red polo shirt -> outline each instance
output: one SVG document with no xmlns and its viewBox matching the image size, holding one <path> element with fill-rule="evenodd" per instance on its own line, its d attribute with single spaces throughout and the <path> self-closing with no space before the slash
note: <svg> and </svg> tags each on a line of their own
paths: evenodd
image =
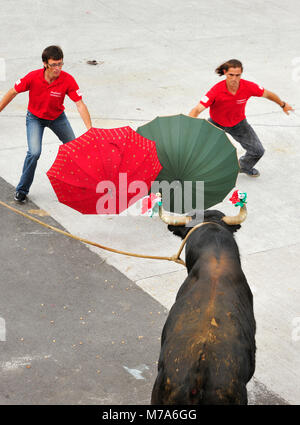
<svg viewBox="0 0 300 425">
<path fill-rule="evenodd" d="M 24 92 L 29 90 L 29 97 L 28 110 L 33 114 L 40 118 L 50 120 L 54 120 L 63 112 L 65 108 L 63 104 L 66 93 L 75 103 L 83 98 L 82 97 L 78 85 L 73 77 L 69 74 L 61 70 L 59 77 L 49 84 L 44 77 L 44 68 L 30 72 L 23 78 L 16 82 L 14 88 L 19 93 Z"/>
<path fill-rule="evenodd" d="M 246 118 L 245 113 L 245 109 L 246 103 L 251 96 L 262 97 L 264 90 L 264 88 L 252 82 L 246 80 L 240 79 L 239 89 L 235 95 L 229 92 L 226 85 L 226 80 L 223 80 L 212 87 L 200 101 L 201 104 L 206 107 L 210 107 L 210 116 L 212 120 L 224 127 L 231 127 L 237 124 Z"/>
</svg>

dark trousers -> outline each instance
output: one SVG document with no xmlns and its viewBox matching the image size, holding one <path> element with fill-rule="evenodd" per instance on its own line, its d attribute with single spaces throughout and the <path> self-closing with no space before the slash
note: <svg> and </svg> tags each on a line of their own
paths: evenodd
<svg viewBox="0 0 300 425">
<path fill-rule="evenodd" d="M 245 119 L 236 125 L 231 127 L 224 127 L 215 122 L 209 117 L 208 121 L 222 129 L 233 137 L 246 151 L 245 155 L 239 158 L 240 166 L 243 170 L 250 171 L 263 155 L 265 151 L 257 135 L 253 129 Z"/>
</svg>

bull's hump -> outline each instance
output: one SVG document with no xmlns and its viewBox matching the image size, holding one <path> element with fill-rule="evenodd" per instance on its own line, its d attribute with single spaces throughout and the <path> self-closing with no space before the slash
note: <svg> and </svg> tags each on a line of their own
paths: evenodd
<svg viewBox="0 0 300 425">
<path fill-rule="evenodd" d="M 222 253 L 218 259 L 215 255 L 210 255 L 208 262 L 208 268 L 212 279 L 217 280 L 219 279 L 221 275 L 223 275 L 230 269 L 229 260 L 228 256 L 224 253 Z"/>
<path fill-rule="evenodd" d="M 218 289 L 221 277 L 223 277 L 228 274 L 232 266 L 230 259 L 226 254 L 222 254 L 218 257 L 211 255 L 207 263 L 208 272 L 210 283 L 210 292 L 209 301 L 205 313 L 206 320 L 207 324 L 218 327 L 215 317 L 215 308 L 216 306 Z"/>
<path fill-rule="evenodd" d="M 232 264 L 228 256 L 223 252 L 218 259 L 215 255 L 210 255 L 207 264 L 209 279 L 211 283 L 210 288 L 210 298 L 208 306 L 208 310 L 213 308 L 216 298 L 216 294 L 218 285 L 221 277 L 226 276 L 232 267 Z"/>
</svg>

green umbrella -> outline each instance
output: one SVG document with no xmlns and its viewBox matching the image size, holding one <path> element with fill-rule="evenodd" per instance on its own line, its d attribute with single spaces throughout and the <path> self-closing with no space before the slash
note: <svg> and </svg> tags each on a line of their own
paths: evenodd
<svg viewBox="0 0 300 425">
<path fill-rule="evenodd" d="M 164 192 L 162 194 L 164 208 L 176 213 L 185 213 L 199 206 L 199 199 L 204 192 L 202 204 L 205 209 L 212 207 L 222 201 L 235 185 L 239 169 L 236 149 L 228 138 L 225 132 L 204 119 L 194 118 L 180 114 L 172 116 L 158 117 L 137 129 L 138 133 L 148 139 L 155 141 L 159 161 L 163 167 L 151 188 L 151 192 L 157 191 L 157 185 L 166 182 L 174 188 L 170 192 L 169 203 L 166 207 Z"/>
</svg>

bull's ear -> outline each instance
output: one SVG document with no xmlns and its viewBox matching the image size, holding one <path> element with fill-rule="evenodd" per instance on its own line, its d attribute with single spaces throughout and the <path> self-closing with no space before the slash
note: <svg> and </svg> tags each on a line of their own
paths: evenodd
<svg viewBox="0 0 300 425">
<path fill-rule="evenodd" d="M 233 233 L 240 229 L 241 227 L 241 225 L 239 224 L 237 225 L 226 225 L 226 227 L 229 231 Z"/>
<path fill-rule="evenodd" d="M 191 229 L 191 227 L 180 226 L 168 225 L 168 229 L 169 231 L 174 233 L 174 235 L 181 237 L 183 240 L 187 234 Z"/>
</svg>

